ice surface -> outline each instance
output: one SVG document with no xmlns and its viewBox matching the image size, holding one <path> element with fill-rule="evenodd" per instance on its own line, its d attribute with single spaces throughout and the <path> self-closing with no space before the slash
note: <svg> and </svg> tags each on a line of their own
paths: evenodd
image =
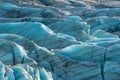
<svg viewBox="0 0 120 80">
<path fill-rule="evenodd" d="M 92 45 L 94 46 L 90 45 L 85 45 L 87 46 L 83 45 L 74 45 L 67 47 L 61 50 L 56 50 L 52 52 L 56 52 L 54 53 L 59 54 L 65 55 L 73 59 L 83 61 L 100 61 L 104 59 L 105 49 L 101 47 L 96 46 Z"/>
<path fill-rule="evenodd" d="M 120 1 L 116 0 L 0 0 L 0 80 L 120 80 L 120 5 Z"/>
<path fill-rule="evenodd" d="M 95 31 L 92 35 L 98 38 L 119 38 L 119 36 L 111 34 L 111 33 L 106 32 L 103 30 L 99 30 Z"/>
<path fill-rule="evenodd" d="M 83 19 L 78 16 L 66 16 L 68 17 L 64 18 L 72 21 L 78 21 L 78 22 L 82 20 Z"/>
<path fill-rule="evenodd" d="M 19 35 L 23 36 L 35 42 L 39 45 L 43 47 L 48 47 L 46 48 L 50 49 L 59 48 L 57 47 L 62 48 L 69 45 L 76 44 L 80 44 L 80 42 L 74 41 L 71 39 L 66 38 L 68 37 L 59 37 L 61 36 L 55 33 L 50 29 L 44 25 L 40 23 L 32 22 L 23 22 L 21 23 L 5 23 L 0 25 L 1 26 L 0 28 L 2 31 L 0 33 L 16 34 Z M 57 44 L 55 44 L 52 43 L 55 43 L 59 41 L 59 43 Z M 11 29 L 11 31 L 6 31 L 9 29 Z M 47 45 L 51 45 L 50 44 L 54 45 L 49 46 Z M 1 29 L 6 28 L 3 30 Z M 61 45 L 62 44 L 64 45 Z"/>
</svg>

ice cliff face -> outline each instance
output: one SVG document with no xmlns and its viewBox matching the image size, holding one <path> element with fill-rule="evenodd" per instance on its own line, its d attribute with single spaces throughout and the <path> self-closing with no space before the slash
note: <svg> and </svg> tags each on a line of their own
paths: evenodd
<svg viewBox="0 0 120 80">
<path fill-rule="evenodd" d="M 0 0 L 0 80 L 120 80 L 120 1 L 116 0 Z"/>
</svg>

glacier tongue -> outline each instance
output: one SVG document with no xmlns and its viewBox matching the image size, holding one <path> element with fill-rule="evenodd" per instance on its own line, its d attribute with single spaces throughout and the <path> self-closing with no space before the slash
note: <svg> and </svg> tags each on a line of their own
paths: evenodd
<svg viewBox="0 0 120 80">
<path fill-rule="evenodd" d="M 120 80 L 120 0 L 0 0 L 0 80 Z"/>
</svg>

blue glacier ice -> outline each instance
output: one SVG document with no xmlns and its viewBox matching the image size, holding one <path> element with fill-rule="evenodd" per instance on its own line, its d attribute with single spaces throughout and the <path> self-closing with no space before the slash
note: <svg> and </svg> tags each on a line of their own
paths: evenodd
<svg viewBox="0 0 120 80">
<path fill-rule="evenodd" d="M 0 62 L 0 79 L 3 79 L 4 80 L 5 76 L 4 78 L 5 73 L 5 69 L 4 64 Z"/>
<path fill-rule="evenodd" d="M 120 0 L 0 0 L 0 80 L 120 80 Z"/>
<path fill-rule="evenodd" d="M 92 45 L 71 45 L 73 46 L 69 46 L 63 49 L 59 50 L 55 50 L 52 52 L 55 52 L 57 54 L 61 54 L 69 57 L 76 60 L 85 61 L 100 61 L 104 59 L 105 49 L 105 48 Z"/>
<path fill-rule="evenodd" d="M 82 21 L 78 22 L 77 20 L 77 22 L 69 20 L 63 19 L 64 20 L 59 19 L 55 19 L 41 18 L 37 18 L 33 17 L 35 18 L 27 17 L 29 18 L 25 18 L 21 19 L 22 18 L 17 19 L 13 19 L 13 21 L 9 19 L 2 19 L 1 17 L 0 21 L 1 19 L 1 23 L 2 21 L 7 22 L 14 22 L 12 23 L 17 22 L 29 21 L 32 22 L 40 22 L 44 24 L 55 32 L 57 33 L 61 33 L 65 34 L 70 35 L 76 38 L 76 40 L 83 41 L 84 41 L 94 38 L 94 37 L 89 35 L 90 29 L 90 24 L 89 26 L 86 22 Z M 63 25 L 64 27 L 61 29 L 61 28 Z M 67 31 L 69 30 L 70 32 Z M 75 35 L 78 34 L 80 35 Z M 69 25 L 69 28 L 68 27 Z"/>
<path fill-rule="evenodd" d="M 110 18 L 106 16 L 98 16 L 100 17 L 88 18 L 87 21 L 91 26 L 91 33 L 92 33 L 97 30 L 104 30 L 108 32 L 112 32 L 110 33 L 115 32 L 118 30 L 119 32 L 119 26 L 120 20 L 113 17 L 114 18 Z M 109 23 L 109 24 L 108 25 L 108 23 Z M 99 27 L 99 28 L 98 29 L 98 27 Z"/>
<path fill-rule="evenodd" d="M 83 19 L 78 16 L 68 16 L 64 19 L 67 19 L 73 21 L 79 21 L 77 22 L 83 21 L 81 20 Z"/>
<path fill-rule="evenodd" d="M 46 47 L 49 49 L 59 48 L 57 47 L 62 48 L 69 45 L 75 44 L 79 44 L 81 43 L 77 41 L 73 41 L 71 36 L 71 39 L 69 39 L 66 37 L 60 37 L 60 35 L 55 33 L 50 29 L 44 25 L 40 23 L 32 22 L 24 22 L 22 23 L 9 23 L 1 24 L 0 27 L 1 25 L 0 29 L 4 29 L 2 28 L 6 27 L 5 29 L 0 32 L 0 33 L 4 33 L 15 34 L 23 36 L 33 41 L 39 45 L 45 47 Z M 58 41 L 59 41 L 59 44 L 56 44 L 49 46 L 46 45 L 52 44 Z M 28 26 L 23 29 L 24 25 L 25 27 L 26 25 Z M 11 29 L 11 31 L 6 31 L 9 29 Z M 26 30 L 30 29 L 29 32 Z M 43 39 L 46 39 L 46 42 L 45 40 Z M 9 28 L 8 26 L 9 24 Z M 16 28 L 17 26 L 17 30 Z M 45 41 L 45 43 L 43 42 Z M 36 34 L 33 34 L 34 33 Z M 64 44 L 65 43 L 67 44 Z M 61 45 L 62 44 L 64 45 Z"/>
<path fill-rule="evenodd" d="M 51 74 L 48 70 L 47 72 L 44 68 L 37 67 L 39 68 L 30 67 L 29 65 L 22 65 L 22 64 L 11 66 L 7 66 L 0 62 L 0 70 L 1 68 L 0 72 L 1 70 L 0 75 L 1 73 L 0 78 L 2 80 L 6 79 L 9 80 L 35 80 L 33 79 L 40 80 L 50 80 L 48 79 L 53 80 L 52 76 L 52 72 Z M 5 73 L 6 75 L 4 78 Z"/>
<path fill-rule="evenodd" d="M 95 31 L 92 35 L 95 37 L 100 38 L 119 38 L 119 36 L 109 33 L 103 30 L 99 30 Z"/>
</svg>

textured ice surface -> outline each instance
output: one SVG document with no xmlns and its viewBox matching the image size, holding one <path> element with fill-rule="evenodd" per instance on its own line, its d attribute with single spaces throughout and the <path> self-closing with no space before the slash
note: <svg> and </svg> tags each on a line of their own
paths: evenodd
<svg viewBox="0 0 120 80">
<path fill-rule="evenodd" d="M 65 55 L 73 59 L 83 61 L 100 61 L 104 59 L 105 49 L 105 48 L 92 45 L 74 45 L 67 47 L 61 50 L 56 50 L 52 52 L 56 52 L 54 53 L 59 54 Z"/>
<path fill-rule="evenodd" d="M 45 47 L 49 49 L 60 48 L 62 48 L 69 45 L 76 44 L 80 44 L 80 42 L 76 41 L 75 41 L 71 38 L 63 37 L 59 35 L 61 34 L 58 34 L 54 33 L 54 32 L 44 25 L 40 23 L 30 22 L 24 22 L 20 23 L 8 23 L 0 24 L 0 31 L 1 29 L 0 33 L 7 33 L 20 35 L 25 37 L 33 41 L 39 45 L 43 47 Z M 11 29 L 10 30 L 10 31 L 7 30 Z M 3 29 L 4 27 L 4 31 Z M 58 42 L 60 43 L 57 43 Z M 56 43 L 58 44 L 55 44 Z M 50 45 L 51 44 L 53 45 Z M 48 46 L 49 45 L 51 46 Z"/>
<path fill-rule="evenodd" d="M 120 80 L 120 1 L 116 0 L 0 0 L 0 80 Z"/>
<path fill-rule="evenodd" d="M 100 38 L 119 38 L 119 36 L 109 33 L 103 30 L 99 30 L 95 31 L 92 35 L 95 37 Z"/>
</svg>

